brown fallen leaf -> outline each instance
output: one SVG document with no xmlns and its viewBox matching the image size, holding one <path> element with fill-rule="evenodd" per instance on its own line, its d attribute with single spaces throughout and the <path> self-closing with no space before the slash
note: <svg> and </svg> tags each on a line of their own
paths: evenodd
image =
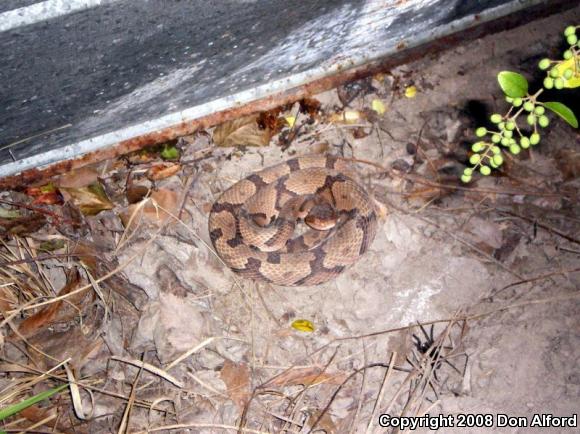
<svg viewBox="0 0 580 434">
<path fill-rule="evenodd" d="M 141 202 L 129 205 L 126 210 L 120 214 L 121 220 L 126 229 L 134 230 L 139 222 L 143 221 L 157 225 L 161 225 L 170 217 L 169 213 L 176 215 L 178 211 L 178 205 L 179 195 L 175 191 L 164 189 L 160 189 L 152 192 L 150 197 L 145 204 Z M 129 229 L 128 225 L 132 226 Z"/>
<path fill-rule="evenodd" d="M 95 168 L 87 167 L 83 167 L 76 170 L 67 173 L 63 175 L 58 179 L 57 184 L 59 187 L 68 188 L 79 188 L 86 187 L 97 182 L 98 174 Z"/>
<path fill-rule="evenodd" d="M 61 187 L 61 191 L 77 206 L 84 215 L 95 215 L 102 211 L 113 209 L 114 205 L 109 199 L 102 185 L 98 181 L 86 187 L 76 188 L 67 188 Z"/>
<path fill-rule="evenodd" d="M 241 411 L 245 407 L 250 397 L 250 372 L 248 366 L 243 363 L 237 364 L 229 360 L 226 360 L 220 374 L 222 380 L 226 385 L 228 394 L 230 398 L 238 407 Z"/>
<path fill-rule="evenodd" d="M 134 184 L 129 184 L 126 189 L 126 197 L 129 204 L 133 204 L 139 202 L 145 198 L 150 192 L 150 188 L 144 185 Z"/>
<path fill-rule="evenodd" d="M 21 236 L 27 234 L 34 233 L 46 224 L 47 220 L 45 216 L 39 213 L 34 213 L 32 214 L 15 218 L 4 218 L 0 217 L 0 234 L 7 233 L 14 235 L 19 235 Z"/>
<path fill-rule="evenodd" d="M 247 146 L 255 146 L 259 147 L 268 145 L 273 133 L 269 128 L 261 129 L 257 121 L 259 115 L 252 115 L 226 122 L 217 126 L 214 131 L 213 136 L 213 140 L 216 145 L 222 147 Z"/>
<path fill-rule="evenodd" d="M 18 328 L 19 334 L 26 338 L 34 335 L 40 330 L 51 326 L 56 322 L 62 322 L 67 321 L 77 316 L 79 311 L 71 308 L 71 305 L 80 308 L 79 304 L 85 296 L 86 290 L 67 298 L 66 304 L 62 300 L 50 304 L 42 308 L 37 312 L 21 322 Z M 59 296 L 67 294 L 78 288 L 81 281 L 78 271 L 76 269 L 67 271 L 67 283 L 58 294 Z"/>
<path fill-rule="evenodd" d="M 284 117 L 280 116 L 282 110 L 281 106 L 268 111 L 262 112 L 258 115 L 257 122 L 261 129 L 268 129 L 272 132 L 271 136 L 272 135 L 279 133 L 283 127 L 287 126 L 287 123 Z"/>
<path fill-rule="evenodd" d="M 333 421 L 331 416 L 328 412 L 322 413 L 321 409 L 310 414 L 307 424 L 310 426 L 311 430 L 315 430 L 315 432 L 322 430 L 326 433 L 335 433 L 339 432 L 336 426 Z"/>
<path fill-rule="evenodd" d="M 146 175 L 148 179 L 154 181 L 164 179 L 174 175 L 181 169 L 181 164 L 166 163 L 154 164 L 148 171 Z"/>
<path fill-rule="evenodd" d="M 42 194 L 35 198 L 35 200 L 30 204 L 35 205 L 60 205 L 64 203 L 63 197 L 59 191 L 57 190 Z"/>
<path fill-rule="evenodd" d="M 308 367 L 306 368 L 297 368 L 286 371 L 267 383 L 270 386 L 279 386 L 302 385 L 308 386 L 316 384 L 324 383 L 328 384 L 339 385 L 343 383 L 347 377 L 347 374 L 341 372 L 335 373 L 324 372 L 323 369 L 318 367 Z"/>
<path fill-rule="evenodd" d="M 31 422 L 36 423 L 43 421 L 43 425 L 45 425 L 55 429 L 64 434 L 85 434 L 89 432 L 86 427 L 80 426 L 71 427 L 69 421 L 68 425 L 66 418 L 57 418 L 57 408 L 42 408 L 36 405 L 34 405 L 24 409 L 17 414 Z M 54 416 L 54 420 L 45 420 L 50 416 Z"/>
<path fill-rule="evenodd" d="M 300 112 L 308 114 L 309 117 L 313 119 L 318 119 L 321 109 L 321 102 L 314 98 L 305 98 L 299 101 L 300 108 Z"/>
</svg>

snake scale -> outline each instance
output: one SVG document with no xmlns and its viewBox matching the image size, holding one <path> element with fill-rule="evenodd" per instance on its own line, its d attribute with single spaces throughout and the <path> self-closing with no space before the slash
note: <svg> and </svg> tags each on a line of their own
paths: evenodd
<svg viewBox="0 0 580 434">
<path fill-rule="evenodd" d="M 209 232 L 212 243 L 219 256 L 232 270 L 244 277 L 286 286 L 317 285 L 332 279 L 358 260 L 368 249 L 376 234 L 377 222 L 377 209 L 374 201 L 360 185 L 348 176 L 348 161 L 339 157 L 327 156 L 303 156 L 263 169 L 241 180 L 223 192 L 213 205 L 209 217 Z"/>
</svg>

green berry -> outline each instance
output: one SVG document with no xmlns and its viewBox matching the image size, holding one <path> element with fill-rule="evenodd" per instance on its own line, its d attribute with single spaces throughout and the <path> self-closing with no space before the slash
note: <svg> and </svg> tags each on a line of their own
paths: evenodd
<svg viewBox="0 0 580 434">
<path fill-rule="evenodd" d="M 549 68 L 551 63 L 550 60 L 551 59 L 545 58 L 541 60 L 538 65 L 540 69 L 545 70 Z"/>
<path fill-rule="evenodd" d="M 491 169 L 487 166 L 481 166 L 480 169 L 480 173 L 485 176 L 487 176 L 491 174 Z"/>
<path fill-rule="evenodd" d="M 569 68 L 565 70 L 563 76 L 564 74 L 564 78 L 568 80 L 572 78 L 574 74 L 573 70 Z"/>
<path fill-rule="evenodd" d="M 476 129 L 475 133 L 477 137 L 484 137 L 487 132 L 487 131 L 485 127 L 480 127 Z"/>
<path fill-rule="evenodd" d="M 489 164 L 492 168 L 497 169 L 499 166 L 496 164 L 495 163 L 492 158 L 491 160 L 490 158 L 489 163 Z"/>
<path fill-rule="evenodd" d="M 519 146 L 516 144 L 512 144 L 509 148 L 510 152 L 515 155 L 519 154 L 521 150 Z"/>
<path fill-rule="evenodd" d="M 538 133 L 534 133 L 530 136 L 529 140 L 531 145 L 535 145 L 539 143 L 540 141 L 540 136 Z"/>
<path fill-rule="evenodd" d="M 512 131 L 514 130 L 516 125 L 515 124 L 513 121 L 508 121 L 506 124 L 506 128 L 508 131 Z"/>
<path fill-rule="evenodd" d="M 530 144 L 530 139 L 526 137 L 522 137 L 520 140 L 520 144 L 523 149 L 525 149 L 529 148 Z"/>
<path fill-rule="evenodd" d="M 501 151 L 499 147 L 497 146 L 493 146 L 491 149 L 493 154 L 495 154 L 496 155 L 501 153 Z"/>
<path fill-rule="evenodd" d="M 494 155 L 492 161 L 498 166 L 500 166 L 503 162 L 503 158 L 502 156 L 498 154 L 499 155 Z"/>
<path fill-rule="evenodd" d="M 492 123 L 497 124 L 501 122 L 502 118 L 500 114 L 495 113 L 491 115 L 490 119 Z"/>
<path fill-rule="evenodd" d="M 476 153 L 481 152 L 484 148 L 484 146 L 482 142 L 477 142 L 472 145 L 471 150 Z"/>
<path fill-rule="evenodd" d="M 578 41 L 578 39 L 576 35 L 574 34 L 569 36 L 566 39 L 569 45 L 575 45 Z"/>
<path fill-rule="evenodd" d="M 564 35 L 567 37 L 575 34 L 576 30 L 575 26 L 568 26 L 564 31 Z"/>
<path fill-rule="evenodd" d="M 514 99 L 511 97 L 507 96 L 506 98 L 506 102 L 510 103 L 514 103 L 513 102 Z"/>
<path fill-rule="evenodd" d="M 501 122 L 498 124 L 498 128 L 503 131 L 505 128 L 505 124 L 506 126 L 505 122 Z"/>
<path fill-rule="evenodd" d="M 501 140 L 501 135 L 499 134 L 493 134 L 491 138 L 491 141 L 494 143 L 499 143 Z"/>
<path fill-rule="evenodd" d="M 507 130 L 505 131 L 504 132 L 504 137 L 511 138 L 513 137 L 513 131 L 509 131 Z"/>
<path fill-rule="evenodd" d="M 461 177 L 461 181 L 464 183 L 469 183 L 471 180 L 472 179 L 471 176 L 463 175 Z"/>
<path fill-rule="evenodd" d="M 556 68 L 552 68 L 549 73 L 550 77 L 555 78 L 559 77 L 560 73 L 558 69 Z"/>
<path fill-rule="evenodd" d="M 534 104 L 532 102 L 528 101 L 524 103 L 524 110 L 530 112 L 534 110 Z"/>
<path fill-rule="evenodd" d="M 554 80 L 551 78 L 550 77 L 546 77 L 543 82 L 543 86 L 547 89 L 552 89 L 554 86 Z"/>
<path fill-rule="evenodd" d="M 558 78 L 554 80 L 554 85 L 556 89 L 563 89 L 565 84 L 564 80 L 562 78 Z"/>
<path fill-rule="evenodd" d="M 502 137 L 500 144 L 501 142 L 501 145 L 505 146 L 509 146 L 510 142 L 510 139 L 505 137 L 503 139 Z"/>
<path fill-rule="evenodd" d="M 563 58 L 566 60 L 568 60 L 572 58 L 573 56 L 573 54 L 571 50 L 566 50 L 563 54 Z"/>
<path fill-rule="evenodd" d="M 545 112 L 545 108 L 542 106 L 536 106 L 534 110 L 534 113 L 537 115 L 543 115 Z"/>
<path fill-rule="evenodd" d="M 510 146 L 512 144 L 513 144 L 517 143 L 515 139 L 514 138 L 510 138 L 509 141 Z"/>
<path fill-rule="evenodd" d="M 475 165 L 479 163 L 481 158 L 480 155 L 476 154 L 474 154 L 470 157 L 469 162 L 474 165 Z"/>
<path fill-rule="evenodd" d="M 549 120 L 547 116 L 543 115 L 539 117 L 538 122 L 540 126 L 544 128 L 548 126 L 549 124 Z"/>
<path fill-rule="evenodd" d="M 522 102 L 522 98 L 518 98 L 520 97 L 514 99 L 513 104 L 516 108 L 517 107 L 521 106 L 523 101 Z"/>
<path fill-rule="evenodd" d="M 532 126 L 535 124 L 536 120 L 536 116 L 533 114 L 529 114 L 527 117 L 527 123 Z"/>
<path fill-rule="evenodd" d="M 467 176 L 471 176 L 473 173 L 473 169 L 471 168 L 465 168 L 463 172 L 463 174 Z"/>
</svg>

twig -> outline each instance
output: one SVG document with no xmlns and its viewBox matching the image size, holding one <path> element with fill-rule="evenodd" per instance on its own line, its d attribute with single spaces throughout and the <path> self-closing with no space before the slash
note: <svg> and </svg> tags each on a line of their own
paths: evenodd
<svg viewBox="0 0 580 434">
<path fill-rule="evenodd" d="M 383 398 L 386 384 L 387 384 L 392 372 L 393 367 L 396 362 L 397 352 L 392 352 L 387 371 L 384 376 L 382 384 L 374 406 L 366 429 L 365 434 L 368 434 L 376 417 L 377 411 Z"/>
<path fill-rule="evenodd" d="M 0 199 L 0 203 L 6 204 L 15 207 L 19 208 L 23 208 L 52 217 L 56 222 L 62 222 L 70 224 L 74 224 L 73 221 L 65 218 L 45 209 L 18 202 L 14 202 L 3 199 Z"/>
<path fill-rule="evenodd" d="M 531 278 L 522 280 L 509 284 L 498 290 L 494 292 L 490 295 L 483 299 L 489 299 L 496 296 L 500 293 L 510 288 L 521 285 L 523 284 L 545 279 L 558 275 L 563 275 L 571 273 L 580 272 L 580 268 L 576 268 L 574 269 L 557 271 L 538 276 Z"/>
</svg>

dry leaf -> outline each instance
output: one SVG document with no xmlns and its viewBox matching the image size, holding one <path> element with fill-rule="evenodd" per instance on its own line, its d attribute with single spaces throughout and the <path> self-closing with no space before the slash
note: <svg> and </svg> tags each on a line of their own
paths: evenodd
<svg viewBox="0 0 580 434">
<path fill-rule="evenodd" d="M 181 169 L 181 165 L 179 164 L 163 163 L 153 165 L 148 171 L 146 175 L 148 179 L 154 181 L 164 179 L 174 175 Z"/>
<path fill-rule="evenodd" d="M 250 372 L 248 366 L 243 363 L 237 364 L 229 360 L 226 360 L 220 374 L 222 381 L 226 384 L 228 396 L 231 398 L 241 411 L 244 408 L 250 397 Z"/>
<path fill-rule="evenodd" d="M 60 205 L 64 203 L 63 197 L 59 191 L 57 190 L 42 194 L 35 198 L 31 205 Z"/>
<path fill-rule="evenodd" d="M 246 146 L 265 146 L 269 144 L 272 134 L 270 128 L 261 129 L 257 121 L 259 115 L 253 115 L 223 123 L 216 127 L 213 134 L 213 140 L 216 145 L 223 147 Z"/>
<path fill-rule="evenodd" d="M 145 198 L 149 194 L 150 190 L 146 185 L 132 184 L 126 187 L 126 197 L 129 204 L 133 204 L 139 202 Z"/>
<path fill-rule="evenodd" d="M 36 334 L 39 330 L 47 328 L 57 322 L 64 322 L 74 318 L 79 312 L 70 306 L 79 304 L 85 296 L 87 289 L 79 293 L 67 298 L 66 304 L 61 300 L 50 304 L 42 308 L 37 312 L 21 322 L 18 329 L 20 334 L 27 338 Z M 59 296 L 67 294 L 76 289 L 79 285 L 81 280 L 78 272 L 75 268 L 67 273 L 67 283 L 63 289 L 59 292 Z"/>
<path fill-rule="evenodd" d="M 329 118 L 329 122 L 335 123 L 348 124 L 354 124 L 362 121 L 364 118 L 363 114 L 359 111 L 355 110 L 344 110 L 343 112 L 333 113 Z"/>
<path fill-rule="evenodd" d="M 33 233 L 40 229 L 47 221 L 44 215 L 36 213 L 16 218 L 4 218 L 0 217 L 0 235 L 4 232 L 16 235 L 21 235 Z"/>
<path fill-rule="evenodd" d="M 291 327 L 299 331 L 306 332 L 314 332 L 315 328 L 313 323 L 310 321 L 303 319 L 298 319 L 294 321 L 293 321 L 291 325 Z"/>
<path fill-rule="evenodd" d="M 289 127 L 292 128 L 294 125 L 296 121 L 296 117 L 294 116 L 287 116 L 284 118 Z"/>
<path fill-rule="evenodd" d="M 261 129 L 271 131 L 271 136 L 280 132 L 282 128 L 286 126 L 286 122 L 284 118 L 280 116 L 281 108 L 277 106 L 277 108 L 265 112 L 261 112 L 258 117 L 257 122 Z"/>
<path fill-rule="evenodd" d="M 322 368 L 316 367 L 309 367 L 307 368 L 298 368 L 287 371 L 276 377 L 267 384 L 273 386 L 305 385 L 306 386 L 323 383 L 337 385 L 343 384 L 348 375 L 344 373 L 334 373 L 324 372 Z"/>
<path fill-rule="evenodd" d="M 405 95 L 407 98 L 411 98 L 415 97 L 417 93 L 417 87 L 412 85 L 405 88 Z"/>
<path fill-rule="evenodd" d="M 80 188 L 67 188 L 61 187 L 63 194 L 68 195 L 73 203 L 77 206 L 84 215 L 95 215 L 102 211 L 113 209 L 114 205 L 109 199 L 102 185 L 98 181 L 88 186 Z"/>
<path fill-rule="evenodd" d="M 68 188 L 79 188 L 86 187 L 97 182 L 98 174 L 96 169 L 88 167 L 84 167 L 71 172 L 67 173 L 63 175 L 58 179 L 57 184 L 59 187 Z"/>
<path fill-rule="evenodd" d="M 371 103 L 371 109 L 380 115 L 384 114 L 386 112 L 386 108 L 382 100 L 378 99 L 373 99 Z"/>
<path fill-rule="evenodd" d="M 145 204 L 140 202 L 130 205 L 127 210 L 120 214 L 121 221 L 128 230 L 129 221 L 131 224 L 131 230 L 133 230 L 138 222 L 144 221 L 158 225 L 160 225 L 170 217 L 169 213 L 176 215 L 178 211 L 178 202 L 179 198 L 177 193 L 173 191 L 165 189 L 160 189 L 153 192 Z"/>
<path fill-rule="evenodd" d="M 310 118 L 317 119 L 321 109 L 321 102 L 314 98 L 305 98 L 299 101 L 300 108 L 300 112 L 308 114 Z"/>
<path fill-rule="evenodd" d="M 321 410 L 312 413 L 308 420 L 308 424 L 311 428 L 311 429 L 315 428 L 315 432 L 322 430 L 326 433 L 335 433 L 339 432 L 336 427 L 329 412 L 325 412 L 323 415 Z M 316 422 L 316 426 L 312 426 L 315 424 Z"/>
</svg>

